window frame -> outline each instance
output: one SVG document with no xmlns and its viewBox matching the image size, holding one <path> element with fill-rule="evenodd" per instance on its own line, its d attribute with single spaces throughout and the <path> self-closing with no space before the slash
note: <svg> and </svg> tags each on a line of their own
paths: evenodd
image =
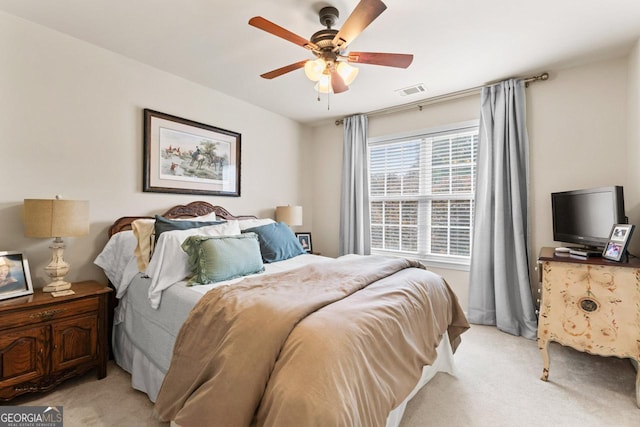
<svg viewBox="0 0 640 427">
<path fill-rule="evenodd" d="M 397 256 L 418 259 L 429 266 L 449 269 L 469 271 L 471 256 L 471 248 L 473 244 L 473 210 L 475 203 L 475 188 L 477 176 L 477 149 L 472 173 L 473 189 L 470 199 L 467 194 L 447 194 L 445 200 L 452 200 L 459 199 L 471 201 L 470 248 L 469 256 L 412 253 L 400 250 L 380 249 L 371 249 L 372 254 Z M 479 144 L 479 120 L 470 120 L 429 128 L 371 137 L 367 139 L 367 158 L 369 169 L 369 180 L 371 180 L 371 148 L 382 145 L 436 137 L 440 134 L 463 133 L 467 131 L 477 130 Z M 431 200 L 443 200 L 442 196 L 436 193 L 425 195 L 372 196 L 370 187 L 369 200 L 370 217 L 372 202 L 383 201 L 418 201 L 418 204 L 426 203 Z M 418 218 L 426 214 L 428 208 L 418 206 Z M 424 237 L 422 242 L 418 239 L 418 248 L 427 242 L 428 237 Z M 421 219 L 416 226 L 420 227 Z"/>
</svg>

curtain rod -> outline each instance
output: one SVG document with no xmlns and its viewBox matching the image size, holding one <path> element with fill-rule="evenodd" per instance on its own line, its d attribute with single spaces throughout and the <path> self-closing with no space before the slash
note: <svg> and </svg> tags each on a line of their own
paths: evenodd
<svg viewBox="0 0 640 427">
<path fill-rule="evenodd" d="M 472 95 L 478 92 L 483 88 L 495 84 L 495 83 L 489 84 L 437 96 L 410 103 L 400 105 L 381 109 L 369 112 L 366 116 L 372 116 L 398 112 L 410 109 L 416 107 L 421 111 L 423 106 L 444 101 L 455 99 Z M 530 83 L 538 81 L 547 81 L 550 75 L 546 72 L 539 75 L 526 78 L 524 77 L 525 87 L 528 87 Z M 343 124 L 344 119 L 339 119 L 334 122 L 336 126 Z"/>
</svg>

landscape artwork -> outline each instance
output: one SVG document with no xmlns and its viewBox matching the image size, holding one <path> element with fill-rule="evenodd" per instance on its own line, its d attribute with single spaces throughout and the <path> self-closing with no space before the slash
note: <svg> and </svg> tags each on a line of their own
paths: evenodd
<svg viewBox="0 0 640 427">
<path fill-rule="evenodd" d="M 224 174 L 229 171 L 230 143 L 170 129 L 160 128 L 160 178 L 165 179 L 170 179 L 188 181 L 212 181 L 220 183 L 229 177 Z"/>
<path fill-rule="evenodd" d="M 144 168 L 143 191 L 235 196 L 240 196 L 240 134 L 204 124 L 145 109 Z"/>
</svg>

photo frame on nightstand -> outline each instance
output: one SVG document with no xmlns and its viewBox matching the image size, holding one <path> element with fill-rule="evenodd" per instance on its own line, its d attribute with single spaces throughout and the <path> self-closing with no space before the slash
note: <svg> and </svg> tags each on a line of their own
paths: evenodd
<svg viewBox="0 0 640 427">
<path fill-rule="evenodd" d="M 614 261 L 621 261 L 625 255 L 632 235 L 635 227 L 633 224 L 615 224 L 612 228 L 608 242 L 603 251 L 602 257 Z"/>
<path fill-rule="evenodd" d="M 311 234 L 310 232 L 297 232 L 295 234 L 304 250 L 308 253 L 312 253 L 312 249 Z"/>
<path fill-rule="evenodd" d="M 0 300 L 3 300 L 33 294 L 33 290 L 29 268 L 27 259 L 22 252 L 16 251 L 2 251 L 0 254 Z"/>
</svg>

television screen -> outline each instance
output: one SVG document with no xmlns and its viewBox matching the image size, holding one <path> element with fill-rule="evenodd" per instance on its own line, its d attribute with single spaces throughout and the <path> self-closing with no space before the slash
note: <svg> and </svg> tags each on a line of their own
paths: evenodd
<svg viewBox="0 0 640 427">
<path fill-rule="evenodd" d="M 624 205 L 623 188 L 619 186 L 608 187 L 552 193 L 553 237 L 555 241 L 580 244 L 589 247 L 602 248 L 606 245 L 613 225 L 626 223 Z"/>
</svg>

